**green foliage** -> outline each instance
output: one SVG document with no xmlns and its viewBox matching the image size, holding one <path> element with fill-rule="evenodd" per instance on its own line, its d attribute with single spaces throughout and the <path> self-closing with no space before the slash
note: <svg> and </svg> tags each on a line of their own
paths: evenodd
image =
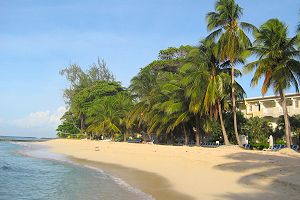
<svg viewBox="0 0 300 200">
<path fill-rule="evenodd" d="M 257 85 L 260 78 L 264 77 L 264 81 L 262 89 L 263 96 L 271 86 L 277 94 L 279 92 L 289 88 L 293 85 L 298 92 L 298 83 L 300 79 L 300 70 L 299 53 L 296 47 L 297 35 L 290 39 L 288 36 L 288 29 L 286 25 L 277 19 L 270 19 L 265 23 L 255 32 L 255 36 L 254 47 L 250 49 L 254 55 L 258 56 L 258 60 L 250 63 L 245 66 L 245 71 L 251 71 L 255 70 L 255 73 L 251 82 L 253 86 Z"/>
<path fill-rule="evenodd" d="M 300 115 L 295 115 L 290 117 L 289 116 L 290 125 L 292 133 L 294 137 L 298 136 L 299 138 L 300 132 Z M 283 139 L 284 134 L 284 128 L 285 126 L 284 119 L 283 115 L 279 117 L 277 122 L 278 126 L 276 128 L 274 133 L 275 139 L 279 139 L 277 140 Z"/>
<path fill-rule="evenodd" d="M 285 145 L 286 143 L 284 139 L 282 138 L 278 138 L 275 140 L 275 144 L 281 144 Z"/>
<path fill-rule="evenodd" d="M 251 84 L 252 86 L 256 86 L 261 78 L 264 77 L 263 85 L 261 91 L 262 95 L 265 95 L 269 88 L 273 89 L 275 93 L 280 94 L 283 110 L 284 117 L 287 123 L 289 123 L 287 107 L 286 103 L 285 90 L 289 89 L 293 85 L 298 93 L 299 92 L 300 72 L 300 65 L 299 52 L 297 44 L 299 39 L 297 35 L 291 38 L 288 35 L 288 27 L 282 22 L 277 19 L 270 19 L 256 30 L 254 35 L 255 37 L 254 46 L 250 49 L 254 55 L 256 55 L 258 59 L 250 63 L 245 66 L 245 71 L 255 71 Z M 286 124 L 285 131 L 286 139 L 288 148 L 291 144 L 291 130 L 289 124 Z"/>
<path fill-rule="evenodd" d="M 58 126 L 56 130 L 57 132 L 57 136 L 63 138 L 65 138 L 71 135 L 75 135 L 79 134 L 80 130 L 76 127 L 78 127 L 78 121 L 75 120 L 70 112 L 66 112 L 61 119 L 62 121 L 62 123 Z"/>
<path fill-rule="evenodd" d="M 252 146 L 257 143 L 262 144 L 266 144 L 269 137 L 273 132 L 271 125 L 269 122 L 261 118 L 257 117 L 253 117 L 253 118 L 248 119 L 244 125 L 243 128 L 244 133 L 248 135 L 248 138 L 249 142 Z"/>
<path fill-rule="evenodd" d="M 258 143 L 251 143 L 251 147 L 254 149 L 261 150 L 269 148 L 269 144 L 266 142 L 262 142 Z"/>
<path fill-rule="evenodd" d="M 115 140 L 114 138 L 114 140 L 118 142 L 120 142 L 124 140 L 124 135 L 122 134 L 118 134 L 120 133 L 114 135 Z"/>
<path fill-rule="evenodd" d="M 243 53 L 247 48 L 251 46 L 251 41 L 247 36 L 244 31 L 252 31 L 256 29 L 254 26 L 248 23 L 239 21 L 243 14 L 243 9 L 239 5 L 235 3 L 235 0 L 218 0 L 215 5 L 215 12 L 209 12 L 206 17 L 208 22 L 207 26 L 209 31 L 213 31 L 207 38 L 210 40 L 217 40 L 219 47 L 219 56 L 220 60 L 225 61 L 229 59 L 231 63 L 233 63 L 239 60 L 243 59 Z"/>
<path fill-rule="evenodd" d="M 73 65 L 61 71 L 61 75 L 65 75 L 70 84 L 71 87 L 65 91 L 69 108 L 69 109 L 62 119 L 62 123 L 57 129 L 59 137 L 80 138 L 84 135 L 88 135 L 92 138 L 95 137 L 99 138 L 100 135 L 113 138 L 116 133 L 125 132 L 126 127 L 125 120 L 127 114 L 132 107 L 133 103 L 129 92 L 122 86 L 118 83 L 114 81 L 114 77 L 108 69 L 104 61 L 99 59 L 98 60 L 98 64 L 94 63 L 86 73 L 78 65 Z"/>
<path fill-rule="evenodd" d="M 234 127 L 233 122 L 234 124 L 233 117 L 233 112 L 229 111 L 224 114 L 224 119 L 225 129 L 227 130 L 229 141 L 230 139 L 231 143 L 236 144 L 236 141 L 234 131 Z M 244 133 L 242 129 L 242 128 L 246 123 L 247 121 L 243 114 L 239 111 L 235 114 L 237 114 L 237 121 L 239 125 L 238 128 L 238 132 L 242 133 L 242 134 Z"/>
</svg>

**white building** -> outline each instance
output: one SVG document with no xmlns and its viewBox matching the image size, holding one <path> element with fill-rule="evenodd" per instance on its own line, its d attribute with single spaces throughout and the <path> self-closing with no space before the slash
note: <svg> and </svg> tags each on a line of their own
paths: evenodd
<svg viewBox="0 0 300 200">
<path fill-rule="evenodd" d="M 279 116 L 283 115 L 283 110 L 282 108 L 280 96 L 267 96 L 265 97 L 261 97 L 247 98 L 243 101 L 245 102 L 240 102 L 238 105 L 240 111 L 244 114 L 246 118 L 255 117 L 262 117 L 266 118 L 271 122 L 273 127 L 277 127 L 276 122 Z M 288 114 L 291 116 L 298 114 L 300 114 L 300 93 L 297 93 L 293 94 L 288 94 L 286 95 L 287 101 L 287 106 Z"/>
</svg>

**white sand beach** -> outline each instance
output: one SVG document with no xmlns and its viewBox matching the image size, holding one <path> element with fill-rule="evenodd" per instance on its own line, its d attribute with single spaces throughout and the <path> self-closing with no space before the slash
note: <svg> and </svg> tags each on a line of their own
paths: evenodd
<svg viewBox="0 0 300 200">
<path fill-rule="evenodd" d="M 104 170 L 122 179 L 132 185 L 151 195 L 156 199 L 170 199 L 172 194 L 168 194 L 167 190 L 177 192 L 173 194 L 173 199 L 199 199 L 203 200 L 228 199 L 244 199 L 251 200 L 258 199 L 271 200 L 281 199 L 298 200 L 300 196 L 300 156 L 296 153 L 291 153 L 285 154 L 278 152 L 254 151 L 244 150 L 234 146 L 230 147 L 209 148 L 178 146 L 170 146 L 143 144 L 135 144 L 108 142 L 58 139 L 40 143 L 50 147 L 52 152 L 59 153 L 78 159 L 83 159 L 102 163 Z M 145 172 L 146 174 L 138 176 L 137 171 Z M 161 177 L 161 179 L 151 179 L 155 176 Z M 99 151 L 95 151 L 95 147 L 99 147 Z M 163 180 L 165 184 L 158 183 Z"/>
</svg>

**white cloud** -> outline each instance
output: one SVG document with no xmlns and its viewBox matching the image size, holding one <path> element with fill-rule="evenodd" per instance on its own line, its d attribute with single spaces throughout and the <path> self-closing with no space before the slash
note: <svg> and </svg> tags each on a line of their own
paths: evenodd
<svg viewBox="0 0 300 200">
<path fill-rule="evenodd" d="M 27 128 L 25 129 L 32 128 L 42 128 L 50 130 L 52 129 L 55 130 L 55 129 L 60 123 L 60 119 L 65 112 L 66 110 L 66 108 L 62 106 L 53 111 L 48 111 L 50 110 L 44 111 L 40 111 L 31 113 L 27 116 L 23 118 L 17 119 L 13 121 L 13 125 L 18 127 L 19 128 Z"/>
</svg>

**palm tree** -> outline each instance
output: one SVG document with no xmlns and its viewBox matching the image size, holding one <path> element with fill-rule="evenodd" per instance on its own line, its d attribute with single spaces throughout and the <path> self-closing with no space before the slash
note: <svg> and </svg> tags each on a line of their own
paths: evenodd
<svg viewBox="0 0 300 200">
<path fill-rule="evenodd" d="M 296 47 L 297 40 L 297 36 L 290 38 L 288 36 L 288 27 L 282 22 L 277 19 L 270 19 L 260 27 L 258 31 L 255 31 L 255 37 L 254 46 L 250 49 L 259 59 L 244 66 L 246 71 L 251 71 L 255 69 L 255 72 L 251 84 L 253 86 L 257 85 L 258 81 L 263 76 L 264 80 L 261 92 L 263 96 L 271 86 L 275 93 L 279 94 L 281 98 L 284 117 L 285 125 L 285 131 L 287 146 L 291 147 L 291 131 L 287 107 L 287 103 L 284 91 L 292 86 L 294 86 L 297 92 L 299 92 L 300 70 L 300 64 L 299 60 L 300 56 L 299 51 Z"/>
<path fill-rule="evenodd" d="M 181 94 L 180 99 L 173 95 L 179 93 L 183 90 L 179 84 L 178 77 L 178 70 L 184 62 L 188 53 L 194 47 L 186 46 L 182 46 L 178 48 L 170 48 L 160 51 L 159 55 L 159 59 L 154 61 L 140 71 L 138 75 L 134 77 L 131 81 L 130 89 L 136 101 L 134 108 L 130 113 L 128 117 L 128 124 L 134 124 L 136 121 L 139 128 L 145 126 L 148 134 L 156 132 L 158 134 L 162 132 L 173 134 L 172 133 L 174 129 L 185 124 L 187 118 L 181 116 L 176 123 L 176 116 L 178 119 L 183 108 L 188 104 L 184 98 L 185 96 Z"/>
<path fill-rule="evenodd" d="M 227 72 L 231 70 L 227 62 L 223 63 L 220 63 L 215 52 L 219 51 L 215 43 L 205 42 L 200 48 L 203 55 L 203 61 L 207 66 L 209 73 L 208 81 L 205 94 L 204 101 L 204 105 L 205 111 L 215 115 L 215 116 L 219 116 L 219 119 L 222 131 L 225 146 L 230 144 L 224 124 L 223 120 L 222 107 L 222 101 L 226 107 L 228 98 L 226 89 L 229 84 L 230 86 L 230 76 Z"/>
<path fill-rule="evenodd" d="M 209 73 L 205 64 L 203 64 L 203 58 L 201 57 L 200 48 L 195 48 L 190 52 L 186 62 L 180 69 L 180 73 L 181 73 L 183 77 L 181 81 L 183 86 L 185 87 L 185 95 L 189 100 L 189 111 L 194 114 L 193 121 L 193 128 L 195 132 L 196 142 L 196 146 L 200 145 L 200 141 L 201 131 L 203 136 L 203 131 L 204 121 L 207 121 L 207 115 L 204 111 L 203 107 L 203 103 L 205 95 L 205 90 L 207 86 L 208 76 L 209 78 Z"/>
<path fill-rule="evenodd" d="M 209 41 L 205 40 L 207 41 L 202 41 L 201 45 L 198 50 L 193 53 L 198 57 L 196 63 L 192 62 L 183 67 L 182 71 L 186 72 L 185 82 L 190 84 L 191 88 L 204 91 L 201 95 L 190 96 L 192 104 L 196 103 L 196 108 L 194 104 L 192 107 L 197 109 L 193 111 L 198 112 L 199 101 L 202 108 L 203 107 L 206 114 L 214 115 L 216 118 L 219 117 L 220 123 L 222 130 L 224 142 L 226 145 L 230 145 L 228 138 L 225 128 L 223 120 L 222 110 L 222 106 L 226 106 L 228 97 L 227 95 L 228 91 L 226 90 L 230 84 L 230 76 L 227 72 L 232 70 L 228 62 L 221 63 L 217 57 L 218 47 L 214 42 Z M 200 82 L 192 80 L 197 80 L 197 76 Z M 191 81 L 193 81 L 191 85 Z M 204 85 L 201 83 L 205 83 Z"/>
<path fill-rule="evenodd" d="M 86 121 L 88 125 L 87 131 L 91 133 L 106 134 L 114 139 L 114 135 L 117 133 L 121 133 L 122 131 L 126 132 L 125 118 L 127 114 L 132 107 L 132 102 L 128 92 L 126 91 L 122 91 L 115 95 L 107 96 L 97 99 L 89 104 L 89 108 L 87 111 L 87 117 Z"/>
<path fill-rule="evenodd" d="M 243 13 L 243 9 L 239 5 L 235 3 L 235 0 L 218 0 L 215 5 L 215 11 L 207 14 L 207 18 L 208 24 L 207 26 L 209 31 L 214 31 L 206 39 L 213 40 L 218 40 L 219 50 L 219 57 L 221 61 L 229 60 L 232 67 L 231 74 L 231 79 L 232 89 L 231 93 L 232 99 L 232 107 L 234 115 L 234 128 L 237 141 L 240 146 L 241 144 L 238 134 L 236 114 L 235 83 L 234 76 L 235 70 L 235 64 L 240 60 L 243 55 L 244 50 L 251 46 L 251 42 L 245 33 L 244 30 L 250 31 L 256 28 L 252 25 L 244 22 L 240 22 L 240 19 Z"/>
<path fill-rule="evenodd" d="M 153 105 L 153 108 L 157 108 L 157 113 L 162 113 L 157 119 L 153 118 L 152 124 L 155 124 L 157 128 L 157 133 L 164 131 L 167 133 L 173 133 L 174 129 L 179 128 L 183 131 L 185 140 L 185 145 L 188 145 L 189 139 L 188 126 L 189 128 L 189 122 L 193 114 L 189 112 L 188 101 L 185 97 L 184 92 L 185 94 L 185 89 L 181 83 L 182 77 L 180 73 L 176 73 L 164 72 L 158 78 L 159 92 L 156 96 L 158 101 Z"/>
</svg>

